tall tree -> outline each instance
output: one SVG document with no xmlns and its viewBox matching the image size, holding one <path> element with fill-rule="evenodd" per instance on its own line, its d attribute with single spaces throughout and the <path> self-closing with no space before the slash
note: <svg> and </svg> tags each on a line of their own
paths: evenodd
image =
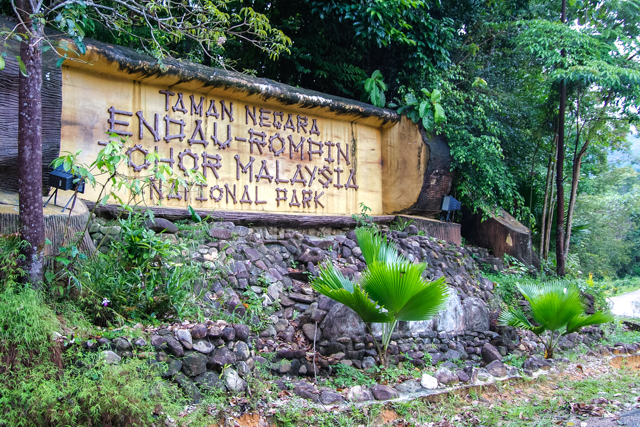
<svg viewBox="0 0 640 427">
<path fill-rule="evenodd" d="M 518 23 L 523 28 L 516 43 L 532 56 L 529 66 L 538 68 L 549 85 L 548 96 L 550 100 L 557 99 L 558 104 L 557 124 L 556 203 L 555 244 L 557 273 L 561 276 L 566 275 L 566 261 L 570 247 L 573 217 L 579 188 L 582 161 L 594 145 L 618 146 L 622 135 L 628 133 L 630 124 L 637 119 L 637 112 L 633 107 L 638 97 L 638 84 L 640 80 L 640 63 L 634 58 L 638 49 L 637 38 L 640 26 L 636 18 L 632 22 L 628 19 L 629 9 L 637 8 L 634 2 L 588 3 L 570 6 L 563 0 L 561 4 L 561 22 L 550 19 L 535 19 Z M 567 206 L 565 190 L 567 183 L 570 189 Z M 575 143 L 568 143 L 572 137 Z"/>
<path fill-rule="evenodd" d="M 557 214 L 556 223 L 556 251 L 557 273 L 560 276 L 565 276 L 566 256 L 564 246 L 564 164 L 565 142 L 565 118 L 566 112 L 567 90 L 566 80 L 563 77 L 560 81 L 560 97 L 558 115 L 558 127 L 556 179 Z M 566 26 L 566 8 L 567 4 L 566 0 L 562 0 L 561 13 L 561 24 Z M 566 49 L 562 47 L 561 52 L 562 58 L 566 58 Z"/>
<path fill-rule="evenodd" d="M 114 37 L 124 38 L 160 59 L 174 55 L 176 47 L 184 43 L 196 45 L 206 56 L 216 50 L 216 58 L 223 57 L 223 46 L 227 39 L 238 38 L 275 57 L 289 49 L 290 41 L 284 33 L 272 27 L 266 17 L 250 8 L 234 8 L 230 0 L 195 0 L 187 2 L 170 0 L 159 3 L 152 0 L 122 0 L 115 2 L 100 2 L 77 0 L 10 0 L 11 9 L 18 21 L 17 28 L 1 31 L 5 37 L 14 37 L 21 41 L 19 58 L 21 73 L 19 85 L 19 154 L 20 174 L 19 187 L 20 207 L 19 218 L 21 234 L 27 243 L 25 265 L 29 280 L 35 284 L 42 280 L 44 263 L 43 255 L 45 242 L 41 175 L 42 153 L 42 103 L 41 99 L 43 46 L 56 47 L 56 40 L 45 35 L 45 26 L 50 25 L 72 37 L 79 53 L 85 53 L 84 38 L 87 29 L 94 28 L 97 22 Z"/>
</svg>

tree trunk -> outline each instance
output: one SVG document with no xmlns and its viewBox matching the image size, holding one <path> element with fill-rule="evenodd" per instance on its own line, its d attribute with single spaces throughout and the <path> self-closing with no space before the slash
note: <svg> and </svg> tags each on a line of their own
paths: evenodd
<svg viewBox="0 0 640 427">
<path fill-rule="evenodd" d="M 570 243 L 573 216 L 577 197 L 577 191 L 580 177 L 581 163 L 589 144 L 588 140 L 583 146 L 578 154 L 575 156 L 573 168 L 571 189 L 569 205 L 567 214 L 566 227 L 566 234 L 564 243 L 565 259 L 568 254 Z"/>
<path fill-rule="evenodd" d="M 543 257 L 544 260 L 547 260 L 549 256 L 550 244 L 551 231 L 553 223 L 553 215 L 555 207 L 555 186 L 551 185 L 551 190 L 550 205 L 547 217 L 547 227 L 546 234 L 545 247 Z M 552 176 L 552 184 L 555 177 L 555 164 Z"/>
<path fill-rule="evenodd" d="M 556 255 L 557 274 L 561 277 L 565 276 L 566 255 L 564 249 L 564 192 L 563 181 L 564 173 L 563 169 L 564 165 L 565 141 L 565 118 L 566 108 L 567 88 L 564 78 L 560 83 L 560 98 L 558 120 L 557 169 L 556 180 L 557 194 Z M 566 0 L 562 0 L 562 8 L 561 23 L 566 24 Z M 563 57 L 567 54 L 564 48 L 561 53 Z"/>
<path fill-rule="evenodd" d="M 540 258 L 543 259 L 545 245 L 546 241 L 547 215 L 547 211 L 551 202 L 550 198 L 552 191 L 551 191 L 553 183 L 553 172 L 555 164 L 554 165 L 553 153 L 549 157 L 548 167 L 545 184 L 545 189 L 543 209 L 542 213 L 541 220 L 542 221 L 540 230 L 541 234 L 539 253 Z"/>
<path fill-rule="evenodd" d="M 29 245 L 24 251 L 24 268 L 31 284 L 35 286 L 43 280 L 45 235 L 42 196 L 42 129 L 41 125 L 42 115 L 41 89 L 42 83 L 42 38 L 44 33 L 41 25 L 33 26 L 30 18 L 31 2 L 23 0 L 17 4 L 22 24 L 19 28 L 20 33 L 29 36 L 21 42 L 20 56 L 26 67 L 26 76 L 21 74 L 19 78 L 18 162 L 19 166 L 19 223 L 22 237 Z"/>
</svg>

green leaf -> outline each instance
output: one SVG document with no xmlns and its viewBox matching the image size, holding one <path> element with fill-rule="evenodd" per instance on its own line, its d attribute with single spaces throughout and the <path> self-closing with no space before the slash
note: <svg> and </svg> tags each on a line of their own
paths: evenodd
<svg viewBox="0 0 640 427">
<path fill-rule="evenodd" d="M 345 278 L 341 271 L 335 268 L 330 263 L 326 265 L 322 263 L 319 267 L 319 275 L 312 283 L 312 285 L 316 291 L 324 294 L 323 290 L 325 289 L 332 290 L 345 289 L 349 292 L 354 292 L 354 285 L 349 279 Z"/>
<path fill-rule="evenodd" d="M 431 94 L 431 96 L 430 98 L 432 103 L 437 103 L 441 102 L 441 91 L 437 89 L 434 89 Z"/>
<path fill-rule="evenodd" d="M 18 60 L 19 69 L 22 75 L 26 77 L 28 76 L 26 68 L 26 66 L 22 60 L 20 56 L 16 56 L 17 62 Z"/>
<path fill-rule="evenodd" d="M 405 101 L 407 105 L 417 104 L 418 102 L 414 94 L 412 93 L 408 93 L 405 97 Z"/>
<path fill-rule="evenodd" d="M 361 228 L 356 229 L 356 236 L 358 244 L 362 251 L 366 264 L 373 264 L 377 262 L 385 262 L 389 263 L 402 261 L 402 259 L 397 250 L 392 244 L 387 243 L 386 237 L 383 238 L 376 230 L 361 227 Z"/>
<path fill-rule="evenodd" d="M 67 56 L 66 55 L 59 58 L 56 63 L 56 67 L 59 68 L 60 68 L 63 63 L 67 58 Z"/>
<path fill-rule="evenodd" d="M 59 262 L 65 266 L 68 266 L 71 262 L 72 261 L 66 258 L 60 257 L 55 257 L 54 259 Z"/>
<path fill-rule="evenodd" d="M 483 79 L 477 76 L 472 84 L 472 86 L 473 88 L 478 87 L 485 87 L 487 86 L 487 82 Z"/>
<path fill-rule="evenodd" d="M 50 245 L 53 243 L 47 238 L 45 238 L 45 245 Z"/>
<path fill-rule="evenodd" d="M 4 58 L 0 56 L 0 71 L 4 70 L 5 66 L 5 62 Z"/>
<path fill-rule="evenodd" d="M 86 52 L 86 47 L 84 43 L 77 38 L 76 38 L 75 42 L 80 52 L 80 53 L 84 55 Z"/>
<path fill-rule="evenodd" d="M 401 311 L 407 302 L 418 294 L 424 287 L 424 282 L 421 277 L 422 273 L 426 267 L 426 264 L 414 264 L 404 260 L 390 263 L 382 262 L 377 262 L 371 265 L 367 265 L 367 269 L 363 272 L 361 281 L 364 289 L 368 292 L 372 299 L 376 301 L 387 309 L 394 316 Z"/>
<path fill-rule="evenodd" d="M 374 87 L 370 94 L 372 104 L 378 107 L 384 107 L 386 100 L 384 93 L 381 91 L 376 87 Z"/>
<path fill-rule="evenodd" d="M 200 223 L 202 220 L 200 216 L 190 204 L 188 207 L 188 210 L 191 215 L 193 221 L 196 222 Z"/>
<path fill-rule="evenodd" d="M 429 110 L 430 110 L 431 104 L 427 101 L 423 101 L 420 105 L 419 110 L 419 114 L 422 119 Z"/>
<path fill-rule="evenodd" d="M 601 324 L 611 322 L 615 319 L 612 315 L 602 312 L 597 312 L 592 315 L 588 316 L 578 316 L 573 318 L 569 323 L 566 330 L 565 334 L 569 334 L 577 331 L 583 327 L 596 324 Z"/>
<path fill-rule="evenodd" d="M 436 316 L 441 310 L 445 309 L 448 298 L 448 289 L 444 277 L 439 278 L 441 279 L 423 284 L 423 289 L 415 293 L 397 314 L 396 319 L 403 321 L 418 321 L 427 320 Z"/>
<path fill-rule="evenodd" d="M 364 86 L 365 90 L 367 93 L 371 93 L 374 89 L 375 87 L 375 83 L 373 79 L 366 79 L 365 82 Z"/>
<path fill-rule="evenodd" d="M 312 283 L 312 287 L 318 292 L 345 305 L 353 310 L 361 317 L 364 322 L 376 322 L 385 323 L 391 320 L 389 314 L 383 312 L 381 308 L 369 298 L 366 292 L 358 285 L 353 283 L 342 275 L 343 274 L 332 265 L 320 265 L 320 274 Z"/>
<path fill-rule="evenodd" d="M 433 131 L 434 127 L 434 123 L 433 116 L 435 115 L 430 112 L 429 113 L 425 115 L 422 119 L 422 123 L 425 129 L 429 132 Z"/>
<path fill-rule="evenodd" d="M 436 124 L 443 123 L 446 119 L 445 113 L 443 108 L 439 103 L 434 105 L 434 120 Z"/>
</svg>

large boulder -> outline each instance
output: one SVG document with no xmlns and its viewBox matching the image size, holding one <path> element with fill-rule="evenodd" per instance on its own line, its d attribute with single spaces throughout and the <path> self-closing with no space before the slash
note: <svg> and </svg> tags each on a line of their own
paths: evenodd
<svg viewBox="0 0 640 427">
<path fill-rule="evenodd" d="M 489 312 L 485 303 L 478 298 L 466 298 L 462 303 L 466 330 L 471 331 L 489 331 Z"/>
<path fill-rule="evenodd" d="M 351 309 L 341 304 L 333 306 L 321 324 L 321 328 L 323 331 L 323 336 L 328 339 L 340 337 L 351 337 L 364 335 L 366 332 L 366 326 L 355 312 Z"/>
<path fill-rule="evenodd" d="M 507 371 L 505 366 L 501 361 L 495 360 L 486 366 L 486 371 L 490 374 L 495 377 L 504 377 L 507 375 Z"/>
<path fill-rule="evenodd" d="M 240 377 L 236 371 L 228 368 L 224 370 L 223 375 L 225 383 L 230 392 L 239 393 L 245 390 L 247 383 L 242 379 Z"/>
<path fill-rule="evenodd" d="M 460 332 L 464 331 L 466 326 L 465 323 L 463 306 L 459 297 L 457 294 L 453 293 L 449 298 L 445 309 L 438 316 L 435 321 L 437 331 L 450 332 Z"/>
<path fill-rule="evenodd" d="M 458 376 L 450 370 L 444 367 L 442 367 L 435 373 L 435 377 L 440 384 L 447 385 L 458 382 L 459 380 Z"/>
<path fill-rule="evenodd" d="M 207 358 L 205 355 L 197 352 L 192 352 L 185 357 L 182 361 L 182 370 L 184 374 L 190 377 L 194 377 L 202 374 L 206 372 Z"/>
<path fill-rule="evenodd" d="M 425 372 L 422 376 L 420 384 L 421 384 L 423 388 L 428 389 L 436 389 L 438 386 L 438 380 L 432 376 Z"/>
<path fill-rule="evenodd" d="M 552 365 L 549 361 L 540 356 L 536 355 L 532 355 L 524 361 L 523 365 L 523 369 L 532 372 L 542 369 L 543 370 L 550 370 Z"/>
</svg>

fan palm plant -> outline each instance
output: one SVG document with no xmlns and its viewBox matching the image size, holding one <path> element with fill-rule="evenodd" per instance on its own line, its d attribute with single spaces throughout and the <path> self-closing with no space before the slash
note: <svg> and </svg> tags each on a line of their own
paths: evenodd
<svg viewBox="0 0 640 427">
<path fill-rule="evenodd" d="M 538 285 L 529 284 L 525 285 L 517 284 L 518 289 L 529 303 L 531 308 L 530 315 L 531 321 L 519 307 L 512 307 L 502 312 L 498 319 L 501 325 L 511 326 L 529 330 L 542 338 L 546 350 L 545 358 L 549 359 L 553 358 L 554 350 L 562 336 L 575 332 L 585 326 L 606 323 L 613 320 L 612 316 L 603 312 L 598 312 L 592 315 L 585 315 L 584 306 L 580 292 L 576 286 L 556 281 Z M 542 336 L 548 331 L 547 337 Z"/>
<path fill-rule="evenodd" d="M 427 320 L 437 315 L 440 310 L 444 308 L 448 297 L 448 288 L 443 277 L 431 282 L 423 280 L 422 275 L 427 265 L 423 263 L 413 263 L 399 254 L 396 248 L 392 245 L 375 230 L 368 228 L 358 228 L 356 232 L 357 239 L 367 266 L 358 283 L 345 277 L 330 262 L 320 267 L 320 274 L 312 283 L 313 288 L 320 293 L 347 306 L 356 312 L 367 325 L 370 331 L 370 323 L 382 323 L 382 350 L 375 339 L 376 347 L 383 365 L 387 365 L 386 355 L 391 336 L 398 321 L 418 321 Z"/>
</svg>

